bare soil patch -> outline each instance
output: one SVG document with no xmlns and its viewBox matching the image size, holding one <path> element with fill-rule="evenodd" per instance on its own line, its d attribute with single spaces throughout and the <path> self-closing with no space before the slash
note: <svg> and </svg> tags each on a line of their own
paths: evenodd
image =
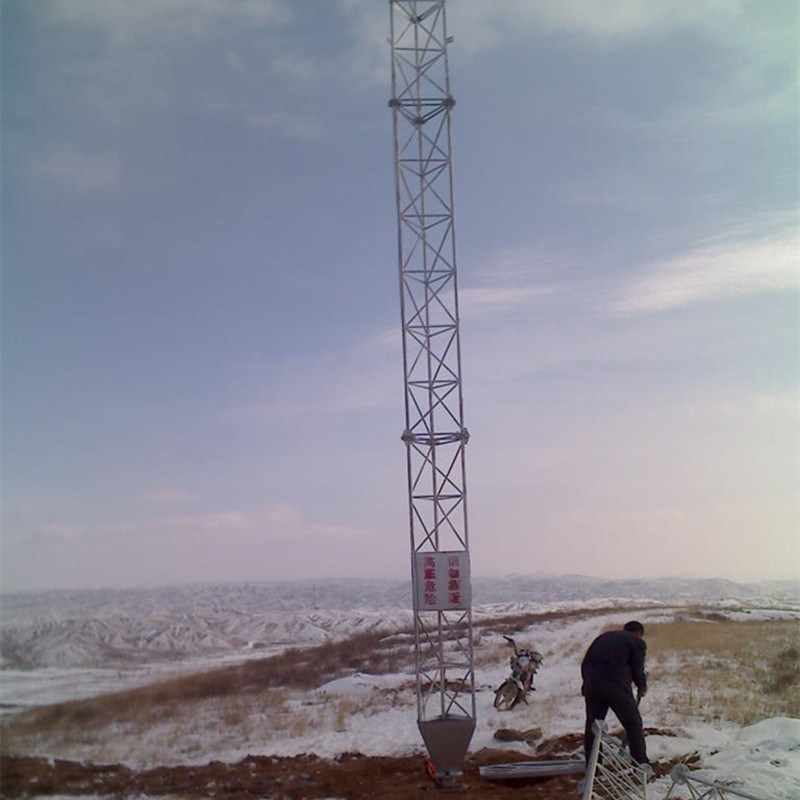
<svg viewBox="0 0 800 800">
<path fill-rule="evenodd" d="M 137 772 L 120 765 L 92 765 L 69 761 L 22 757 L 3 757 L 0 763 L 2 797 L 10 798 L 54 794 L 87 794 L 119 797 L 154 796 L 178 796 L 182 798 L 226 798 L 232 800 L 259 798 L 266 800 L 321 800 L 326 797 L 347 800 L 407 800 L 447 795 L 471 800 L 514 798 L 558 800 L 577 797 L 577 777 L 565 777 L 497 783 L 480 778 L 479 765 L 529 759 L 519 754 L 496 751 L 482 751 L 465 763 L 463 792 L 443 792 L 427 776 L 425 755 L 402 757 L 369 757 L 356 753 L 343 755 L 331 762 L 309 754 L 288 758 L 250 756 L 235 764 L 214 762 L 201 766 L 163 767 Z"/>
<path fill-rule="evenodd" d="M 112 796 L 116 798 L 139 797 L 223 798 L 227 800 L 329 800 L 336 797 L 345 800 L 409 800 L 449 796 L 471 800 L 576 800 L 579 776 L 564 776 L 499 782 L 486 780 L 479 775 L 479 766 L 530 760 L 532 756 L 513 751 L 484 749 L 468 756 L 464 764 L 464 787 L 458 791 L 442 791 L 427 775 L 425 754 L 400 757 L 369 757 L 359 753 L 344 754 L 331 761 L 312 755 L 291 757 L 249 756 L 236 763 L 228 764 L 216 761 L 200 766 L 177 766 L 135 771 L 121 765 L 96 765 L 65 760 L 3 756 L 0 760 L 0 795 L 6 799 L 57 794 Z M 582 740 L 578 733 L 547 741 L 547 749 L 536 754 L 536 760 L 550 760 L 569 757 Z M 657 764 L 656 775 L 662 775 L 669 771 L 673 763 Z"/>
</svg>

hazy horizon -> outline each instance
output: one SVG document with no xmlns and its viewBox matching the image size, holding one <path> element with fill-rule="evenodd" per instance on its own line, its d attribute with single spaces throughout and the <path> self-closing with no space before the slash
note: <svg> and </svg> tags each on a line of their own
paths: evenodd
<svg viewBox="0 0 800 800">
<path fill-rule="evenodd" d="M 76 586 L 16 587 L 0 586 L 0 594 L 42 594 L 50 592 L 141 591 L 168 589 L 198 589 L 210 587 L 305 585 L 310 589 L 316 585 L 323 587 L 328 584 L 407 584 L 411 588 L 411 576 L 404 575 L 369 578 L 354 576 L 256 579 L 208 580 L 160 583 L 118 584 L 103 584 Z M 472 579 L 476 584 L 492 582 L 572 579 L 594 581 L 602 583 L 654 583 L 685 582 L 689 583 L 718 582 L 730 583 L 738 586 L 757 586 L 770 584 L 793 585 L 800 591 L 800 583 L 797 578 L 733 579 L 718 575 L 710 575 L 616 576 L 604 576 L 573 573 L 544 573 L 473 574 Z"/>
</svg>

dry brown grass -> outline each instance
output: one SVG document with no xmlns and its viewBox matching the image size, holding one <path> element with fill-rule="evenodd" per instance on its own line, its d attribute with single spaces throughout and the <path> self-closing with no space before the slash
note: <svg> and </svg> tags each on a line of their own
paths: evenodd
<svg viewBox="0 0 800 800">
<path fill-rule="evenodd" d="M 711 722 L 724 720 L 744 725 L 775 716 L 800 717 L 800 620 L 733 621 L 722 612 L 686 607 L 673 622 L 646 622 L 646 635 L 651 691 L 646 704 L 649 724 L 680 725 L 691 719 Z M 577 667 L 588 644 L 584 639 L 572 641 L 564 636 L 556 653 L 545 652 L 544 677 L 549 664 L 568 661 L 576 664 L 576 687 L 579 683 Z M 564 694 L 539 693 L 535 696 L 536 722 L 547 726 L 549 719 L 557 719 Z M 476 669 L 506 664 L 511 648 L 495 642 L 476 655 Z M 512 633 L 523 642 L 531 631 L 525 626 L 538 624 L 542 618 L 524 615 L 492 627 L 499 633 Z M 619 624 L 609 624 L 596 631 L 619 629 Z M 631 616 L 642 616 L 642 609 L 629 609 Z M 483 628 L 488 629 L 492 621 L 486 621 Z M 562 614 L 547 617 L 558 620 Z"/>
<path fill-rule="evenodd" d="M 243 664 L 170 679 L 148 686 L 98 697 L 31 709 L 0 722 L 0 750 L 4 753 L 31 750 L 38 743 L 48 742 L 54 752 L 62 755 L 80 747 L 96 753 L 108 737 L 140 737 L 158 730 L 166 745 L 182 736 L 190 749 L 193 745 L 184 732 L 193 729 L 192 717 L 211 721 L 203 732 L 222 741 L 230 738 L 268 740 L 280 735 L 302 735 L 313 721 L 312 713 L 287 707 L 290 689 L 311 689 L 343 675 L 355 672 L 386 673 L 399 671 L 412 664 L 413 650 L 407 635 L 386 636 L 379 633 L 363 633 L 343 642 L 287 651 L 274 657 L 249 661 Z"/>
<path fill-rule="evenodd" d="M 800 668 L 797 657 L 800 644 L 800 621 L 787 620 L 735 622 L 723 617 L 691 614 L 672 622 L 647 625 L 646 633 L 651 686 L 672 679 L 677 687 L 668 700 L 676 712 L 709 720 L 728 720 L 741 725 L 774 716 L 800 717 Z"/>
<path fill-rule="evenodd" d="M 608 615 L 609 608 L 522 613 L 499 618 L 479 619 L 474 622 L 475 640 L 474 662 L 477 670 L 494 666 L 500 661 L 510 658 L 512 651 L 510 645 L 505 642 L 497 642 L 487 646 L 482 643 L 482 634 L 505 635 L 514 636 L 519 644 L 530 644 L 526 639 L 526 633 L 530 628 L 544 623 L 559 622 L 566 625 L 573 620 Z M 581 640 L 568 645 L 561 655 L 573 655 L 584 652 L 587 643 Z M 640 609 L 621 607 L 613 609 L 615 612 L 640 611 Z M 554 653 L 542 652 L 546 662 Z"/>
<path fill-rule="evenodd" d="M 546 622 L 559 621 L 567 622 L 576 619 L 582 619 L 608 615 L 610 610 L 606 608 L 591 609 L 522 613 L 499 618 L 479 619 L 474 622 L 476 634 L 483 631 L 514 636 L 534 625 Z M 641 612 L 641 608 L 620 606 L 613 609 L 614 613 L 630 611 L 637 611 Z"/>
</svg>

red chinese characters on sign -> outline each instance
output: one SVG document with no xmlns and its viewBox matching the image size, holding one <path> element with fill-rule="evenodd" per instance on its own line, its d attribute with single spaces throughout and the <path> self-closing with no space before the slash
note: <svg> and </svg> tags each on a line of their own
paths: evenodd
<svg viewBox="0 0 800 800">
<path fill-rule="evenodd" d="M 424 575 L 424 605 L 428 607 L 436 607 L 437 603 L 436 574 L 436 558 L 432 555 L 426 555 L 423 557 Z"/>
<path fill-rule="evenodd" d="M 458 555 L 448 555 L 448 599 L 450 603 L 457 607 L 461 605 L 461 585 L 460 560 Z"/>
<path fill-rule="evenodd" d="M 469 559 L 467 552 L 430 552 L 416 554 L 416 591 L 417 605 L 420 610 L 448 610 L 469 608 L 471 594 L 470 587 Z"/>
</svg>

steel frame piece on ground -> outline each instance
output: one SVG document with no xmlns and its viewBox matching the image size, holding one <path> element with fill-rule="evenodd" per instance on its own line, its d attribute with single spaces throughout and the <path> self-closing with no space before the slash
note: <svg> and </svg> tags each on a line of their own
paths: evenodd
<svg viewBox="0 0 800 800">
<path fill-rule="evenodd" d="M 588 759 L 581 800 L 648 800 L 648 777 L 649 769 L 636 764 L 619 742 L 608 734 L 608 725 L 597 719 L 594 723 L 594 738 L 592 750 Z"/>
<path fill-rule="evenodd" d="M 694 775 L 685 764 L 677 764 L 670 773 L 672 783 L 664 799 L 673 797 L 678 800 L 678 796 L 671 794 L 677 786 L 685 786 L 691 800 L 730 800 L 730 798 L 743 798 L 747 800 L 764 800 L 764 799 L 718 780 L 711 781 L 704 777 Z"/>
</svg>

